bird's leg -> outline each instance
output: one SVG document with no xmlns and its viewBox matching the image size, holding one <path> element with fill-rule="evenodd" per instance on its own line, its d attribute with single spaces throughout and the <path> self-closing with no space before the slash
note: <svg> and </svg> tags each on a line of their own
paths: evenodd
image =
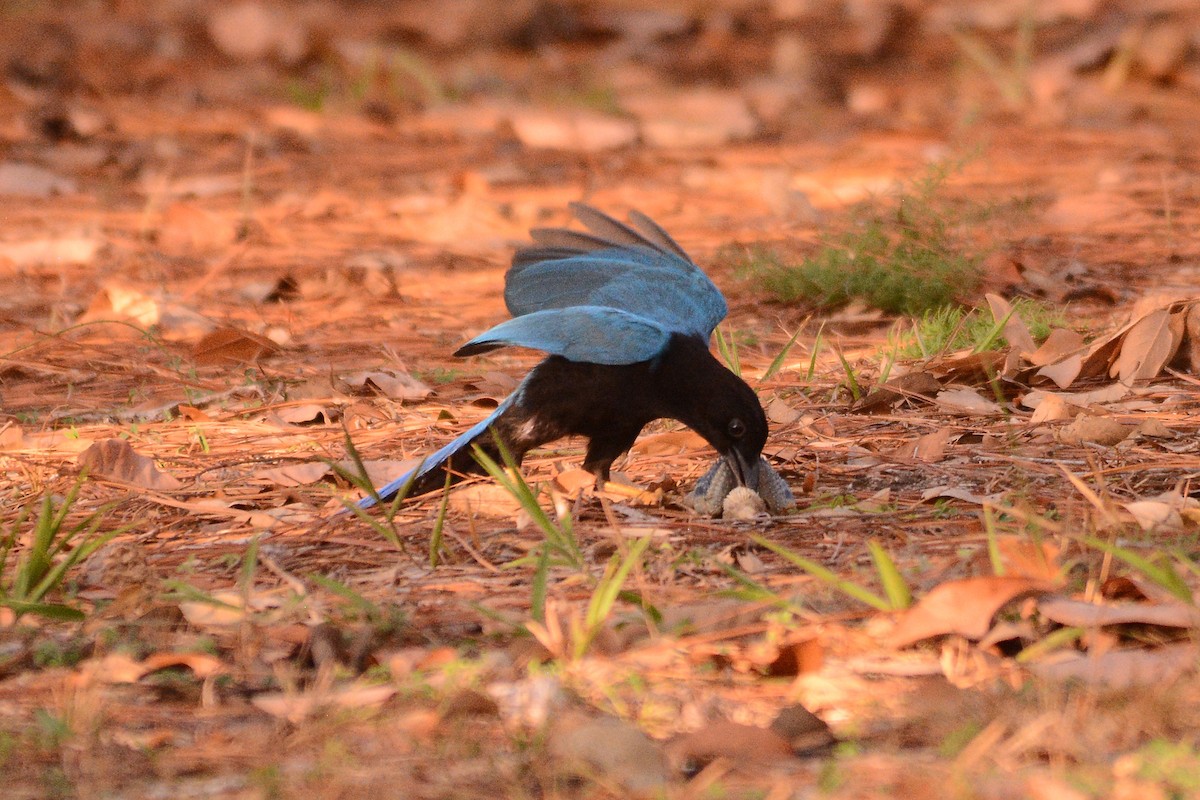
<svg viewBox="0 0 1200 800">
<path fill-rule="evenodd" d="M 583 468 L 596 476 L 596 489 L 602 489 L 609 482 L 612 463 L 630 448 L 640 431 L 640 427 L 631 431 L 607 431 L 605 437 L 595 436 L 589 440 Z"/>
<path fill-rule="evenodd" d="M 610 479 L 611 466 L 614 458 L 608 458 L 599 462 L 594 461 L 590 449 L 586 457 L 583 468 L 594 475 L 595 479 L 594 485 L 596 490 L 603 490 Z"/>
</svg>

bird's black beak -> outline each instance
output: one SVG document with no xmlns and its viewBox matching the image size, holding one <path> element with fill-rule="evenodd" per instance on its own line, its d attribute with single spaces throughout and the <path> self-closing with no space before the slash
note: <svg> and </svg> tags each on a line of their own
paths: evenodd
<svg viewBox="0 0 1200 800">
<path fill-rule="evenodd" d="M 746 460 L 742 453 L 735 449 L 724 455 L 739 486 L 743 486 L 757 492 L 758 485 L 760 460 L 756 459 L 752 462 Z"/>
</svg>

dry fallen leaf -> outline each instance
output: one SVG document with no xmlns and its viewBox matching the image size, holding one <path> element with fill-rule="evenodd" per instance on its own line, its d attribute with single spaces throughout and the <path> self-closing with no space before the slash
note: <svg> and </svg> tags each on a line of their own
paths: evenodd
<svg viewBox="0 0 1200 800">
<path fill-rule="evenodd" d="M 98 239 L 77 236 L 56 238 L 0 242 L 0 263 L 6 261 L 17 267 L 25 267 L 43 265 L 90 264 L 95 258 L 103 243 Z"/>
<path fill-rule="evenodd" d="M 250 332 L 230 327 L 220 327 L 203 336 L 193 347 L 192 358 L 198 365 L 208 365 L 239 366 L 251 364 L 265 357 L 279 352 L 279 347 L 271 340 Z"/>
<path fill-rule="evenodd" d="M 1079 193 L 1075 192 L 1061 194 L 1046 211 L 1044 221 L 1053 228 L 1077 230 L 1112 222 L 1116 220 L 1145 219 L 1149 216 L 1141 206 L 1128 197 L 1110 190 L 1098 190 L 1093 192 Z"/>
<path fill-rule="evenodd" d="M 78 457 L 80 466 L 89 470 L 93 475 L 157 491 L 172 491 L 180 489 L 183 485 L 178 479 L 160 470 L 152 458 L 137 453 L 125 439 L 108 439 L 94 443 Z"/>
<path fill-rule="evenodd" d="M 227 249 L 236 242 L 238 235 L 238 221 L 232 213 L 221 213 L 194 203 L 180 202 L 171 205 L 164 210 L 155 242 L 167 254 L 181 256 L 194 256 L 198 253 L 221 251 Z"/>
<path fill-rule="evenodd" d="M 941 391 L 935 396 L 935 403 L 944 410 L 954 413 L 964 413 L 974 415 L 982 415 L 1000 413 L 1000 407 L 995 401 L 984 398 L 973 389 L 962 387 Z"/>
<path fill-rule="evenodd" d="M 1125 335 L 1119 355 L 1110 369 L 1110 377 L 1115 377 L 1125 384 L 1156 377 L 1175 354 L 1182 340 L 1184 325 L 1184 315 L 1162 308 L 1151 312 L 1134 324 Z"/>
<path fill-rule="evenodd" d="M 1125 502 L 1120 504 L 1143 530 L 1182 530 L 1184 526 L 1182 511 L 1186 509 L 1194 509 L 1196 501 L 1191 498 L 1182 498 L 1176 497 L 1168 500 L 1144 500 Z"/>
<path fill-rule="evenodd" d="M 1036 409 L 1044 400 L 1050 397 L 1058 397 L 1068 404 L 1082 408 L 1095 404 L 1105 404 L 1115 402 L 1127 396 L 1132 391 L 1129 387 L 1117 382 L 1101 388 L 1084 392 L 1067 393 L 1063 392 L 1048 392 L 1037 390 L 1029 392 L 1022 397 L 1021 404 L 1027 407 Z"/>
<path fill-rule="evenodd" d="M 1177 434 L 1165 425 L 1159 419 L 1153 418 L 1149 418 L 1142 421 L 1136 428 L 1136 433 L 1140 436 L 1151 438 L 1171 439 L 1176 438 Z"/>
<path fill-rule="evenodd" d="M 596 477 L 591 473 L 581 468 L 571 468 L 557 473 L 553 478 L 556 488 L 569 496 L 575 496 L 582 492 L 595 487 Z"/>
<path fill-rule="evenodd" d="M 2 162 L 0 166 L 0 196 L 44 198 L 57 194 L 73 194 L 79 191 L 75 181 L 36 165 L 18 162 Z"/>
<path fill-rule="evenodd" d="M 981 576 L 945 582 L 935 587 L 914 606 L 903 613 L 891 635 L 891 644 L 896 647 L 902 647 L 931 637 L 954 633 L 976 640 L 984 636 L 990 628 L 992 619 L 1001 608 L 1021 596 L 1053 590 L 1053 584 L 1047 581 L 1016 576 Z"/>
<path fill-rule="evenodd" d="M 912 449 L 912 455 L 918 460 L 928 463 L 935 463 L 941 461 L 944 457 L 947 446 L 954 432 L 951 428 L 943 428 L 921 436 L 917 439 Z"/>
<path fill-rule="evenodd" d="M 614 717 L 589 717 L 579 713 L 567 713 L 553 717 L 548 737 L 548 750 L 558 770 L 568 775 L 589 776 L 597 774 L 621 787 L 625 796 L 640 797 L 659 797 L 666 787 L 667 774 L 663 756 L 658 744 L 628 722 Z"/>
<path fill-rule="evenodd" d="M 1077 353 L 1067 357 L 1060 361 L 1046 365 L 1037 370 L 1035 376 L 1049 379 L 1062 390 L 1069 387 L 1078 377 L 1082 370 L 1083 364 L 1082 354 Z"/>
<path fill-rule="evenodd" d="M 786 740 L 793 752 L 797 754 L 811 752 L 827 747 L 835 742 L 836 738 L 825 722 L 802 705 L 796 704 L 781 708 L 769 728 Z"/>
<path fill-rule="evenodd" d="M 252 592 L 248 597 L 239 590 L 218 590 L 209 593 L 207 600 L 187 601 L 179 603 L 179 608 L 185 619 L 193 625 L 204 627 L 209 626 L 218 628 L 242 623 L 251 614 L 262 614 L 259 620 L 266 626 L 273 621 L 267 612 L 271 609 L 279 607 L 282 602 L 277 594 L 267 591 Z"/>
<path fill-rule="evenodd" d="M 1062 395 L 1047 392 L 1043 399 L 1039 402 L 1030 418 L 1030 423 L 1035 425 L 1053 421 L 1072 419 L 1079 415 L 1082 409 L 1069 403 Z"/>
<path fill-rule="evenodd" d="M 718 758 L 727 758 L 735 764 L 745 767 L 760 767 L 765 764 L 794 758 L 791 745 L 781 734 L 771 729 L 755 727 L 725 720 L 713 722 L 702 728 L 674 739 L 666 745 L 665 749 L 668 759 L 677 770 L 694 771 Z"/>
<path fill-rule="evenodd" d="M 298 63 L 309 50 L 309 36 L 301 15 L 291 14 L 256 0 L 243 0 L 214 8 L 207 16 L 207 31 L 217 49 L 231 58 L 248 62 L 272 56 L 289 65 Z"/>
<path fill-rule="evenodd" d="M 88 308 L 76 322 L 87 322 L 123 318 L 131 321 L 143 329 L 147 329 L 159 323 L 161 312 L 160 308 L 161 300 L 131 288 L 113 284 L 102 289 L 94 296 Z"/>
<path fill-rule="evenodd" d="M 907 373 L 891 380 L 873 390 L 855 406 L 855 410 L 864 413 L 869 413 L 886 410 L 902 400 L 913 397 L 930 398 L 941 390 L 941 384 L 934 375 L 925 371 Z"/>
<path fill-rule="evenodd" d="M 21 426 L 13 422 L 9 421 L 0 426 L 0 451 L 7 450 L 14 450 L 23 449 L 26 445 L 24 432 Z"/>
<path fill-rule="evenodd" d="M 1008 343 L 1020 353 L 1024 354 L 1033 352 L 1037 346 L 1027 326 L 1007 300 L 993 293 L 987 293 L 985 297 L 995 322 L 1005 321 L 1003 330 L 1004 336 Z"/>
<path fill-rule="evenodd" d="M 477 514 L 492 518 L 515 519 L 522 513 L 521 505 L 505 488 L 491 481 L 459 486 L 451 490 L 449 506 L 454 511 L 468 515 Z"/>
<path fill-rule="evenodd" d="M 326 406 L 313 403 L 302 403 L 302 404 L 277 407 L 266 416 L 266 422 L 281 423 L 285 426 L 292 425 L 323 424 L 329 424 L 331 417 Z"/>
<path fill-rule="evenodd" d="M 1200 302 L 1194 302 L 1187 308 L 1185 318 L 1184 342 L 1186 346 L 1186 363 L 1185 368 L 1193 374 L 1200 374 Z"/>
<path fill-rule="evenodd" d="M 780 398 L 776 397 L 769 402 L 765 410 L 769 421 L 777 425 L 788 425 L 799 419 L 803 416 L 802 412 L 796 409 Z"/>
<path fill-rule="evenodd" d="M 639 132 L 637 123 L 631 120 L 582 109 L 564 109 L 546 110 L 535 108 L 522 108 L 512 110 L 508 120 L 517 138 L 526 146 L 532 148 L 544 148 L 589 153 L 629 146 L 637 140 Z"/>
<path fill-rule="evenodd" d="M 1040 597 L 1037 604 L 1039 613 L 1048 619 L 1065 626 L 1092 627 L 1127 624 L 1140 624 L 1182 628 L 1200 628 L 1200 608 L 1179 602 L 1149 603 L 1125 603 L 1110 605 L 1100 605 L 1058 596 Z"/>
<path fill-rule="evenodd" d="M 1073 355 L 1080 353 L 1085 344 L 1083 337 L 1075 331 L 1064 329 L 1054 329 L 1037 349 L 1029 354 L 1026 359 L 1034 366 L 1041 367 L 1057 363 Z"/>
<path fill-rule="evenodd" d="M 128 322 L 143 330 L 157 328 L 164 339 L 171 341 L 184 341 L 197 339 L 216 327 L 213 322 L 185 305 L 167 298 L 160 292 L 149 293 L 114 282 L 104 287 L 96 294 L 83 314 L 76 320 L 77 324 L 120 320 Z M 109 326 L 110 334 L 127 337 L 139 335 L 125 325 Z"/>
<path fill-rule="evenodd" d="M 1061 547 L 1047 540 L 1038 542 L 1022 536 L 1001 535 L 996 537 L 996 545 L 1001 557 L 1001 561 L 1010 575 L 1033 579 L 1057 582 L 1061 581 L 1060 569 L 1057 561 Z"/>
<path fill-rule="evenodd" d="M 398 461 L 394 460 L 367 460 L 362 462 L 367 472 L 367 476 L 374 487 L 380 487 L 404 475 L 421 464 L 424 459 L 417 457 Z M 349 460 L 338 461 L 338 466 L 353 473 L 358 469 L 357 464 Z"/>
<path fill-rule="evenodd" d="M 406 373 L 393 370 L 372 370 L 355 373 L 341 378 L 343 382 L 357 393 L 372 395 L 380 395 L 402 401 L 420 401 L 432 395 L 432 389 L 423 382 Z"/>
<path fill-rule="evenodd" d="M 923 502 L 944 498 L 959 499 L 977 505 L 991 504 L 995 505 L 1003 496 L 1002 492 L 985 495 L 979 495 L 959 486 L 952 486 L 944 485 L 931 488 L 923 492 L 921 498 Z"/>
<path fill-rule="evenodd" d="M 1134 426 L 1125 425 L 1107 417 L 1089 414 L 1081 414 L 1059 432 L 1058 439 L 1067 444 L 1081 444 L 1086 442 L 1109 446 L 1113 446 L 1124 440 L 1135 430 Z"/>
<path fill-rule="evenodd" d="M 266 692 L 258 694 L 251 698 L 251 703 L 262 711 L 295 724 L 303 721 L 322 709 L 331 708 L 362 708 L 382 705 L 396 693 L 397 689 L 390 685 L 351 685 L 328 690 L 315 689 L 305 692 Z M 432 722 L 436 725 L 436 712 L 424 712 L 431 717 Z"/>
<path fill-rule="evenodd" d="M 622 106 L 641 121 L 643 141 L 654 146 L 679 147 L 720 145 L 728 141 L 747 138 L 754 135 L 759 125 L 743 95 L 735 91 L 714 88 L 678 89 L 668 92 L 647 91 L 622 97 Z"/>
<path fill-rule="evenodd" d="M 1062 652 L 1043 660 L 1035 661 L 1027 666 L 1037 678 L 1056 681 L 1080 681 L 1087 685 L 1118 689 L 1139 686 L 1160 686 L 1176 678 L 1195 664 L 1197 657 L 1196 645 L 1180 643 L 1150 649 L 1128 650 L 1111 650 L 1101 654 Z"/>
<path fill-rule="evenodd" d="M 312 484 L 329 474 L 331 470 L 330 466 L 323 462 L 304 463 L 292 464 L 260 471 L 255 474 L 256 479 L 268 481 L 278 486 L 291 487 Z"/>
</svg>

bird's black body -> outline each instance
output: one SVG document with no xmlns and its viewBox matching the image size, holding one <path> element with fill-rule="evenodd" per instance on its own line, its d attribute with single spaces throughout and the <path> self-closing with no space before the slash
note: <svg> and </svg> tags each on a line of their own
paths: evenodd
<svg viewBox="0 0 1200 800">
<path fill-rule="evenodd" d="M 584 468 L 606 481 L 613 461 L 630 448 L 644 425 L 658 418 L 673 418 L 691 427 L 725 457 L 738 481 L 754 489 L 768 424 L 753 389 L 715 359 L 708 348 L 709 335 L 726 310 L 720 293 L 665 232 L 641 215 L 634 216 L 637 232 L 583 205 L 572 208 L 598 235 L 562 230 L 534 231 L 541 246 L 519 250 L 506 280 L 506 299 L 516 318 L 479 335 L 455 354 L 470 355 L 509 345 L 529 346 L 550 352 L 492 415 L 428 458 L 420 468 L 378 490 L 385 500 L 411 480 L 410 495 L 444 486 L 447 469 L 452 476 L 483 472 L 472 455 L 473 443 L 498 458 L 497 435 L 518 462 L 530 449 L 569 435 L 588 439 Z"/>
</svg>

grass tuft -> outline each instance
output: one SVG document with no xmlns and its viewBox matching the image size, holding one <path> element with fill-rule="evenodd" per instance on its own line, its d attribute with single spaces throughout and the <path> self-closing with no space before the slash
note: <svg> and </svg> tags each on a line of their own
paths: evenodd
<svg viewBox="0 0 1200 800">
<path fill-rule="evenodd" d="M 46 601 L 48 596 L 61 589 L 68 571 L 127 528 L 101 533 L 97 531 L 104 520 L 106 509 L 97 510 L 74 525 L 67 525 L 67 518 L 74 505 L 85 478 L 85 473 L 58 504 L 49 493 L 43 498 L 27 541 L 21 531 L 31 514 L 31 505 L 21 510 L 7 535 L 0 535 L 0 607 L 7 607 L 18 617 L 27 614 L 48 618 L 79 621 L 85 618 L 83 612 L 71 605 Z"/>
<path fill-rule="evenodd" d="M 803 301 L 820 308 L 833 308 L 858 300 L 890 313 L 917 315 L 946 306 L 955 305 L 974 294 L 980 285 L 985 249 L 971 243 L 967 231 L 997 212 L 993 207 L 950 200 L 944 193 L 945 182 L 961 167 L 962 161 L 950 161 L 930 167 L 925 174 L 901 186 L 893 195 L 859 204 L 852 209 L 852 221 L 848 231 L 830 238 L 816 253 L 796 262 L 779 249 L 762 244 L 724 250 L 725 261 L 775 299 L 787 303 Z"/>
<path fill-rule="evenodd" d="M 929 358 L 943 353 L 967 350 L 978 352 L 986 348 L 985 344 L 991 347 L 1003 347 L 1005 343 L 1002 336 L 996 337 L 997 324 L 988 312 L 978 309 L 967 309 L 957 306 L 944 306 L 923 313 L 912 322 L 911 328 L 892 339 L 885 349 L 889 355 L 902 360 Z M 1054 309 L 1033 300 L 1019 298 L 1013 301 L 1014 313 L 1024 321 L 1035 341 L 1043 341 L 1054 328 L 1067 327 L 1067 320 L 1061 310 Z"/>
</svg>

